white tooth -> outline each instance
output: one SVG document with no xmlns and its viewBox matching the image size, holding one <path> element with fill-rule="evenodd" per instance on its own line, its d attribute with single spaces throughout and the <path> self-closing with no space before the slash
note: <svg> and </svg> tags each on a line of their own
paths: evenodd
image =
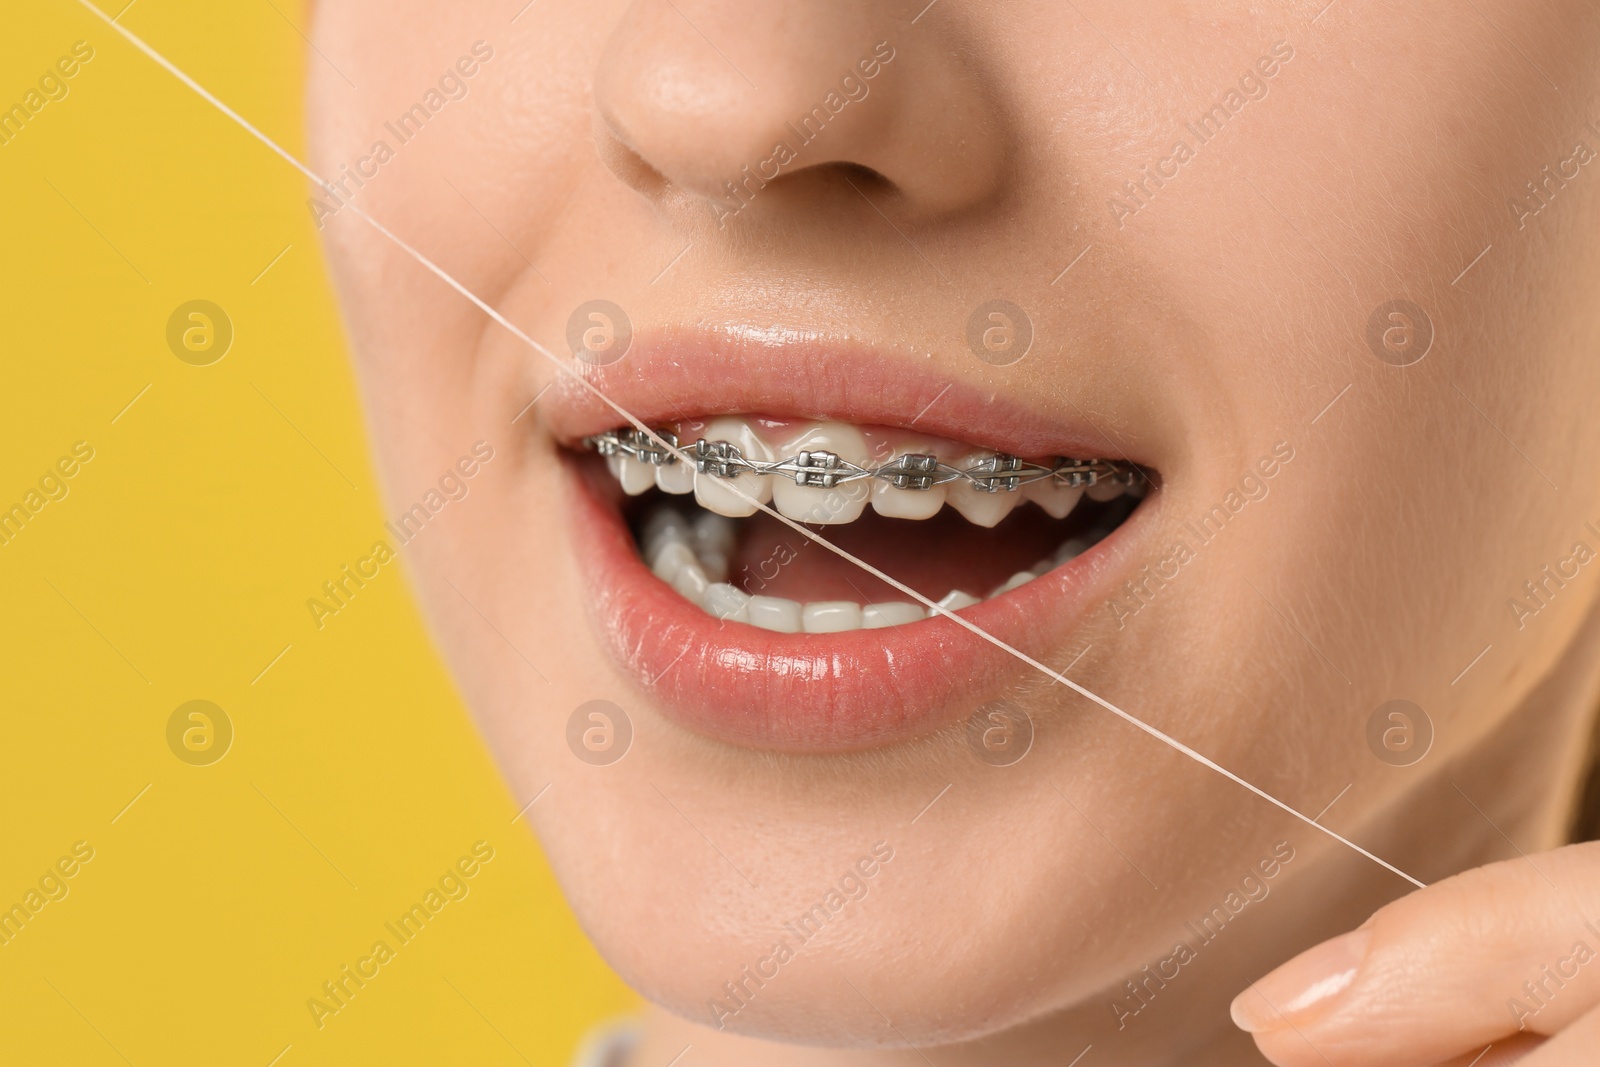
<svg viewBox="0 0 1600 1067">
<path fill-rule="evenodd" d="M 660 506 L 652 511 L 643 526 L 643 533 L 646 540 L 652 540 L 661 534 L 669 531 L 679 534 L 681 539 L 687 539 L 691 528 L 690 521 L 674 506 Z"/>
<path fill-rule="evenodd" d="M 1068 486 L 1050 478 L 1031 483 L 1023 488 L 1023 495 L 1055 519 L 1063 519 L 1073 510 L 1083 494 L 1083 488 Z"/>
<path fill-rule="evenodd" d="M 680 540 L 673 539 L 669 536 L 665 538 L 648 562 L 653 572 L 657 577 L 670 584 L 674 583 L 677 573 L 687 567 L 699 568 L 699 564 L 688 544 Z"/>
<path fill-rule="evenodd" d="M 627 461 L 627 457 L 620 453 L 614 453 L 606 457 L 606 464 L 607 468 L 614 478 L 620 481 L 622 477 L 623 464 Z"/>
<path fill-rule="evenodd" d="M 1085 538 L 1075 537 L 1069 539 L 1055 552 L 1050 561 L 1053 566 L 1059 566 L 1075 558 L 1092 545 Z"/>
<path fill-rule="evenodd" d="M 773 504 L 781 514 L 799 521 L 822 524 L 841 524 L 855 521 L 864 511 L 870 492 L 869 486 L 863 481 L 850 482 L 830 488 L 798 485 L 787 477 L 775 476 L 773 487 Z M 844 461 L 865 467 L 871 457 L 864 437 L 856 427 L 836 422 L 814 423 L 779 446 L 784 456 L 797 456 L 803 451 L 828 451 L 836 454 Z"/>
<path fill-rule="evenodd" d="M 802 610 L 802 622 L 805 633 L 832 633 L 860 629 L 863 621 L 863 611 L 861 605 L 847 601 L 807 603 Z"/>
<path fill-rule="evenodd" d="M 733 487 L 760 503 L 766 503 L 772 499 L 773 476 L 756 475 L 746 472 L 731 480 L 721 479 L 709 474 L 695 474 L 694 491 L 697 502 L 708 511 L 731 517 L 744 517 L 755 513 L 756 507 L 734 491 Z M 770 462 L 775 458 L 771 449 L 745 420 L 732 417 L 721 417 L 710 420 L 701 434 L 702 439 L 728 441 L 736 446 L 744 458 L 758 462 Z"/>
<path fill-rule="evenodd" d="M 1019 503 L 1022 493 L 1017 491 L 984 492 L 966 481 L 953 481 L 948 486 L 947 502 L 973 524 L 985 527 L 993 527 L 1008 515 Z"/>
<path fill-rule="evenodd" d="M 737 527 L 733 521 L 720 515 L 708 512 L 698 515 L 694 520 L 688 541 L 711 582 L 721 582 L 726 579 L 729 569 L 730 557 L 737 540 Z"/>
<path fill-rule="evenodd" d="M 953 590 L 937 602 L 939 606 L 948 610 L 954 611 L 980 603 L 979 599 L 959 590 Z"/>
<path fill-rule="evenodd" d="M 664 580 L 670 580 L 671 573 L 676 567 L 688 562 L 698 562 L 687 542 L 674 532 L 660 534 L 655 541 L 649 544 L 642 557 L 651 570 Z M 669 563 L 663 564 L 663 553 L 677 553 Z"/>
<path fill-rule="evenodd" d="M 947 492 L 945 485 L 936 485 L 924 490 L 898 489 L 886 481 L 873 479 L 871 503 L 877 513 L 887 517 L 907 519 L 927 519 L 938 513 L 946 501 Z"/>
<path fill-rule="evenodd" d="M 868 629 L 890 627 L 923 620 L 927 617 L 926 611 L 918 604 L 907 602 L 887 602 L 867 605 L 862 609 L 862 627 Z"/>
<path fill-rule="evenodd" d="M 746 606 L 749 624 L 774 632 L 793 633 L 800 632 L 802 624 L 802 608 L 798 602 L 784 598 L 761 596 L 751 596 Z"/>
<path fill-rule="evenodd" d="M 709 584 L 704 572 L 698 563 L 690 563 L 678 569 L 670 580 L 670 584 L 679 594 L 697 605 L 701 604 Z"/>
<path fill-rule="evenodd" d="M 1118 481 L 1102 481 L 1086 489 L 1085 494 L 1092 500 L 1103 502 L 1110 501 L 1122 495 L 1126 487 Z"/>
<path fill-rule="evenodd" d="M 670 540 L 688 543 L 691 529 L 688 520 L 672 507 L 659 507 L 651 513 L 642 527 L 640 539 L 643 557 L 648 561 L 652 561 L 662 545 Z"/>
<path fill-rule="evenodd" d="M 628 457 L 623 462 L 619 479 L 624 492 L 629 495 L 638 495 L 655 486 L 654 466 Z"/>
<path fill-rule="evenodd" d="M 991 593 L 990 598 L 995 597 L 1011 591 L 1034 579 L 1037 575 L 1031 569 L 1018 572 Z"/>
<path fill-rule="evenodd" d="M 692 492 L 695 480 L 695 471 L 693 467 L 681 460 L 676 462 L 664 463 L 655 467 L 654 478 L 656 486 L 665 492 L 680 495 Z"/>
<path fill-rule="evenodd" d="M 697 546 L 724 553 L 731 553 L 737 543 L 738 525 L 718 514 L 701 514 L 693 520 L 693 537 Z"/>
<path fill-rule="evenodd" d="M 729 560 L 726 554 L 716 551 L 697 548 L 694 553 L 699 564 L 709 580 L 713 582 L 724 582 L 729 574 Z"/>
<path fill-rule="evenodd" d="M 973 524 L 985 527 L 994 527 L 1022 502 L 1023 494 L 1022 490 L 987 492 L 978 489 L 975 484 L 965 479 L 958 479 L 947 484 L 947 502 Z M 971 469 L 995 454 L 988 451 L 973 451 L 962 456 L 950 465 L 963 470 Z"/>
<path fill-rule="evenodd" d="M 748 622 L 748 606 L 753 597 L 725 582 L 718 582 L 708 586 L 703 598 L 702 606 L 708 613 L 720 619 L 736 622 Z"/>
</svg>

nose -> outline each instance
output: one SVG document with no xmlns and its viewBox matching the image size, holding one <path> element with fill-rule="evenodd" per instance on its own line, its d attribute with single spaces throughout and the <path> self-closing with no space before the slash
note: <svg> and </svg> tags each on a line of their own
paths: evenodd
<svg viewBox="0 0 1600 1067">
<path fill-rule="evenodd" d="M 980 70 L 957 40 L 944 39 L 938 20 L 911 21 L 912 14 L 856 0 L 636 0 L 607 42 L 596 76 L 597 134 L 602 156 L 615 174 L 654 200 L 685 196 L 704 200 L 720 224 L 749 207 L 765 214 L 819 195 L 855 196 L 844 180 L 865 172 L 897 193 L 897 211 L 914 220 L 961 211 L 995 194 L 1004 173 L 1009 140 Z"/>
</svg>

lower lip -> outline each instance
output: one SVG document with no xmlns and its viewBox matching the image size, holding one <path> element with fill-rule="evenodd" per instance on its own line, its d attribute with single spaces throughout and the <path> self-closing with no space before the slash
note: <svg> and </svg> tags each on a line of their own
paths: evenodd
<svg viewBox="0 0 1600 1067">
<path fill-rule="evenodd" d="M 604 498 L 596 480 L 606 477 L 603 468 L 567 457 L 564 461 L 572 543 L 591 592 L 590 615 L 610 656 L 664 716 L 695 732 L 734 745 L 793 752 L 843 752 L 908 741 L 962 720 L 1035 670 L 949 619 L 937 617 L 897 627 L 826 634 L 785 634 L 716 619 L 679 595 L 645 566 L 620 512 Z M 1072 561 L 1004 595 L 959 611 L 960 616 L 1005 643 L 1049 664 L 1100 588 L 1114 580 L 1152 509 L 1147 499 L 1118 529 Z"/>
</svg>

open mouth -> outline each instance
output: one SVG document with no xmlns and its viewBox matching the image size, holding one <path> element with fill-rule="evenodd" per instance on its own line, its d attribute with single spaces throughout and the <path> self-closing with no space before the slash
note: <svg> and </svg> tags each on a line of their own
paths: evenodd
<svg viewBox="0 0 1600 1067">
<path fill-rule="evenodd" d="M 947 728 L 1036 677 L 1037 671 L 997 642 L 1064 670 L 1093 638 L 1092 611 L 1137 565 L 1160 523 L 1161 479 L 1136 433 L 1148 416 L 1125 417 L 1116 444 L 1086 419 L 1067 419 L 897 354 L 840 339 L 684 328 L 637 332 L 626 359 L 556 383 L 541 411 L 563 462 L 569 544 L 584 584 L 584 603 L 600 646 L 652 711 L 716 741 L 793 752 L 841 752 L 906 741 Z M 856 559 L 944 608 L 939 613 L 855 563 Z M 652 436 L 625 429 L 619 408 L 659 431 Z M 821 545 L 787 523 L 827 539 Z"/>
<path fill-rule="evenodd" d="M 780 418 L 725 416 L 673 424 L 655 434 L 677 452 L 629 428 L 592 435 L 583 444 L 602 455 L 625 500 L 618 503 L 644 564 L 683 599 L 719 621 L 780 633 L 828 634 L 908 625 L 928 619 L 929 610 L 880 578 L 816 544 L 757 508 L 758 503 L 825 533 L 832 544 L 954 612 L 1005 595 L 1069 563 L 1104 539 L 1127 518 L 1149 487 L 1150 474 L 1129 463 L 1064 457 L 1029 459 L 898 429 Z"/>
</svg>

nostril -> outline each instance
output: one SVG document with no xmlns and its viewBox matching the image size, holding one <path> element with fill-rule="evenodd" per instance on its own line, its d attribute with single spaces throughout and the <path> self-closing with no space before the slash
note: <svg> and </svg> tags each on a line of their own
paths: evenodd
<svg viewBox="0 0 1600 1067">
<path fill-rule="evenodd" d="M 876 170 L 866 165 L 854 162 L 841 162 L 828 165 L 827 169 L 835 172 L 839 178 L 870 196 L 873 192 L 890 193 L 897 191 L 896 184 Z"/>
<path fill-rule="evenodd" d="M 780 197 L 788 197 L 797 203 L 808 199 L 815 202 L 828 202 L 840 206 L 845 216 L 853 218 L 862 212 L 871 215 L 871 206 L 886 203 L 904 193 L 900 185 L 872 167 L 855 162 L 835 161 L 814 165 L 785 174 L 773 188 Z"/>
<path fill-rule="evenodd" d="M 742 180 L 724 182 L 724 196 L 702 195 L 719 228 L 724 228 L 747 208 L 760 201 L 770 209 L 786 204 L 792 207 L 827 203 L 841 205 L 852 218 L 855 211 L 866 211 L 869 205 L 902 192 L 900 186 L 871 167 L 853 162 L 831 161 L 786 170 L 771 180 L 760 179 L 747 168 L 735 177 Z"/>
<path fill-rule="evenodd" d="M 650 164 L 642 155 L 619 136 L 614 126 L 598 113 L 594 116 L 593 129 L 597 153 L 605 166 L 622 182 L 648 198 L 656 199 L 662 196 L 669 184 L 667 177 Z"/>
</svg>

